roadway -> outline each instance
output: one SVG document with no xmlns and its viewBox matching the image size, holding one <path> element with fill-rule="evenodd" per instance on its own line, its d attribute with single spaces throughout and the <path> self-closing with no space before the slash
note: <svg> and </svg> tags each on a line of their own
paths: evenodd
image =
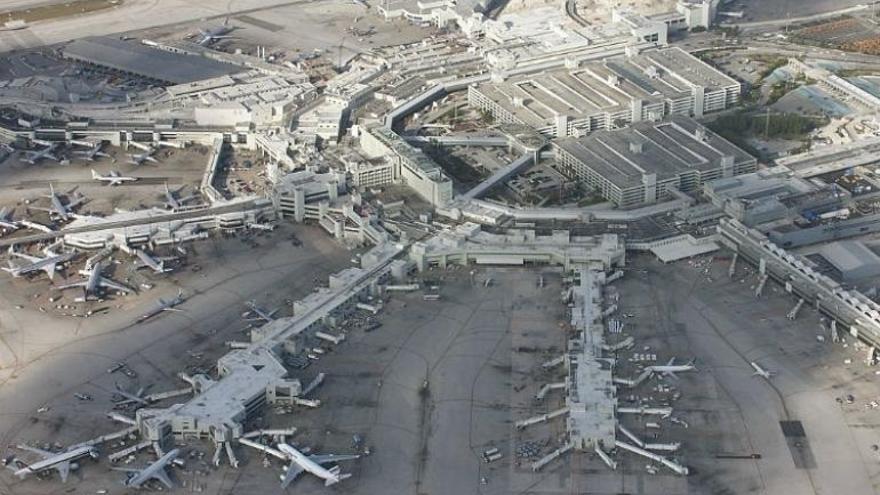
<svg viewBox="0 0 880 495">
<path fill-rule="evenodd" d="M 565 6 L 566 14 L 575 22 L 581 26 L 588 27 L 589 23 L 578 14 L 577 11 L 576 0 L 565 0 Z"/>
<path fill-rule="evenodd" d="M 815 21 L 837 17 L 842 15 L 853 14 L 869 9 L 869 4 L 861 4 L 856 6 L 803 16 L 760 21 L 737 23 L 736 22 L 722 23 L 722 27 L 738 27 L 743 30 L 757 30 L 765 28 L 776 28 L 793 24 L 803 23 Z"/>
<path fill-rule="evenodd" d="M 6 32 L 0 39 L 0 52 L 25 49 L 65 42 L 84 36 L 83 26 L 88 25 L 87 34 L 91 36 L 111 35 L 131 31 L 194 22 L 203 22 L 208 23 L 232 16 L 256 13 L 279 7 L 286 7 L 314 3 L 319 0 L 299 0 L 279 2 L 278 0 L 239 0 L 235 2 L 219 2 L 204 0 L 152 0 L 148 1 L 125 2 L 115 8 L 96 12 L 83 17 L 77 16 L 37 22 L 22 30 Z"/>
</svg>

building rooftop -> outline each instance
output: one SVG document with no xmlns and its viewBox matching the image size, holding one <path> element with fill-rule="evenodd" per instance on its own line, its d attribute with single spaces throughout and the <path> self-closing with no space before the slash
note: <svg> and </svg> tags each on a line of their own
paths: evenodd
<svg viewBox="0 0 880 495">
<path fill-rule="evenodd" d="M 604 343 L 604 329 L 602 323 L 602 286 L 605 274 L 585 269 L 580 269 L 580 285 L 573 286 L 571 317 L 571 326 L 578 332 L 577 336 L 569 341 L 567 358 L 569 383 L 566 404 L 569 408 L 568 431 L 572 443 L 580 449 L 589 449 L 600 441 L 607 449 L 614 443 L 616 426 L 615 412 L 616 402 L 616 388 L 613 382 L 611 368 L 607 361 L 601 359 L 601 347 Z"/>
<path fill-rule="evenodd" d="M 513 114 L 524 123 L 537 128 L 551 124 L 557 116 L 567 116 L 574 119 L 580 119 L 600 113 L 630 112 L 635 101 L 642 101 L 641 106 L 690 97 L 694 86 L 703 86 L 707 92 L 739 84 L 678 47 L 658 50 L 648 50 L 634 56 L 619 56 L 586 63 L 577 69 L 561 69 L 515 78 L 502 82 L 487 82 L 477 86 L 478 91 Z"/>
<path fill-rule="evenodd" d="M 821 256 L 834 266 L 841 274 L 845 280 L 853 280 L 859 278 L 874 277 L 880 274 L 880 256 L 863 243 L 858 241 L 840 241 L 824 245 L 820 251 Z"/>
<path fill-rule="evenodd" d="M 691 118 L 674 115 L 670 120 L 659 122 L 640 122 L 626 128 L 608 131 L 599 131 L 583 137 L 562 139 L 554 144 L 586 164 L 602 176 L 621 188 L 633 187 L 641 184 L 643 175 L 656 174 L 658 182 L 692 170 L 703 172 L 719 168 L 724 160 L 732 160 L 728 166 L 756 160 L 752 156 L 721 137 L 709 131 Z"/>
<path fill-rule="evenodd" d="M 418 167 L 427 176 L 439 179 L 445 177 L 439 165 L 418 148 L 414 147 L 409 144 L 395 132 L 382 126 L 376 126 L 367 130 L 383 142 L 403 158 Z"/>
<path fill-rule="evenodd" d="M 182 84 L 204 79 L 214 78 L 243 71 L 242 67 L 194 55 L 188 55 L 160 50 L 135 42 L 123 41 L 115 37 L 92 37 L 75 40 L 62 49 L 62 53 L 65 57 L 152 79 L 174 84 Z"/>
</svg>

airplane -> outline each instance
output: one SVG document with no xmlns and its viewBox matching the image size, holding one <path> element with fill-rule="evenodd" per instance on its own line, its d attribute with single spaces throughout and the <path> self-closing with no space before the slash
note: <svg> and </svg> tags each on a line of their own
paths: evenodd
<svg viewBox="0 0 880 495">
<path fill-rule="evenodd" d="M 262 444 L 245 439 L 239 439 L 240 443 L 257 449 L 291 463 L 285 468 L 285 473 L 280 476 L 282 489 L 287 488 L 302 472 L 308 472 L 324 480 L 325 486 L 330 486 L 350 477 L 350 473 L 342 473 L 338 465 L 328 469 L 322 466 L 326 464 L 334 464 L 340 461 L 359 459 L 360 455 L 338 455 L 334 454 L 314 455 L 306 455 L 295 448 L 285 443 L 278 444 L 278 450 Z"/>
<path fill-rule="evenodd" d="M 18 230 L 21 226 L 20 222 L 14 221 L 12 218 L 12 211 L 7 207 L 2 207 L 0 210 L 0 225 L 3 229 L 12 230 Z"/>
<path fill-rule="evenodd" d="M 759 365 L 755 362 L 750 362 L 750 364 L 754 370 L 753 376 L 759 376 L 769 381 L 771 377 L 775 375 L 775 372 L 766 370 Z"/>
<path fill-rule="evenodd" d="M 9 272 L 14 277 L 18 277 L 41 270 L 45 272 L 51 280 L 54 276 L 57 266 L 67 262 L 77 256 L 76 252 L 57 254 L 51 250 L 51 246 L 47 247 L 43 251 L 46 256 L 42 258 L 41 257 L 15 251 L 14 245 L 9 248 L 8 255 L 23 258 L 31 263 L 23 266 L 16 266 L 8 259 L 9 267 L 2 267 L 3 270 Z"/>
<path fill-rule="evenodd" d="M 157 306 L 141 316 L 138 320 L 142 322 L 160 314 L 165 311 L 181 311 L 181 310 L 174 308 L 185 301 L 182 290 L 179 290 L 177 296 L 170 300 L 165 300 L 159 297 Z"/>
<path fill-rule="evenodd" d="M 232 36 L 225 36 L 236 28 L 228 24 L 229 19 L 227 18 L 222 25 L 213 27 L 206 30 L 199 29 L 198 33 L 200 37 L 196 42 L 198 44 L 203 46 L 211 44 L 219 39 L 232 38 Z"/>
<path fill-rule="evenodd" d="M 66 204 L 54 190 L 54 188 L 50 182 L 50 194 L 44 196 L 50 199 L 51 203 L 51 208 L 29 207 L 38 210 L 47 211 L 51 214 L 55 214 L 65 220 L 69 220 L 73 208 L 85 201 L 85 197 L 80 195 Z"/>
<path fill-rule="evenodd" d="M 32 447 L 25 445 L 17 445 L 17 448 L 23 450 L 37 454 L 43 458 L 39 461 L 32 464 L 22 463 L 26 466 L 14 472 L 19 478 L 23 478 L 31 474 L 37 474 L 52 469 L 56 470 L 59 474 L 63 482 L 66 482 L 70 471 L 78 468 L 76 460 L 88 456 L 94 459 L 98 459 L 98 451 L 91 445 L 72 446 L 62 452 L 55 453 Z"/>
<path fill-rule="evenodd" d="M 195 194 L 183 197 L 176 197 L 185 187 L 185 185 L 176 191 L 172 192 L 168 187 L 167 182 L 165 185 L 165 204 L 167 208 L 174 210 L 180 209 L 183 206 L 188 202 L 199 197 Z"/>
<path fill-rule="evenodd" d="M 144 396 L 145 389 L 143 386 L 133 393 L 125 391 L 117 382 L 115 385 L 115 394 L 123 398 L 114 402 L 116 406 L 120 406 L 130 404 L 138 404 L 145 406 L 151 404 L 149 398 Z"/>
<path fill-rule="evenodd" d="M 151 156 L 158 150 L 152 148 L 140 154 L 128 154 L 129 158 L 129 163 L 136 165 L 141 165 L 146 162 L 158 163 L 158 160 Z"/>
<path fill-rule="evenodd" d="M 257 305 L 255 301 L 252 300 L 245 303 L 249 310 L 243 313 L 242 317 L 251 320 L 262 320 L 267 323 L 276 319 L 274 315 L 278 312 L 277 308 L 271 311 L 267 311 Z M 252 315 L 256 316 L 253 318 L 247 318 Z"/>
<path fill-rule="evenodd" d="M 173 449 L 151 464 L 143 469 L 127 468 L 117 467 L 112 470 L 128 472 L 129 476 L 124 482 L 125 486 L 136 488 L 141 488 L 144 484 L 153 479 L 158 480 L 169 489 L 173 489 L 174 485 L 170 479 L 165 469 L 180 453 L 179 449 Z"/>
<path fill-rule="evenodd" d="M 25 219 L 23 219 L 18 222 L 21 226 L 35 230 L 41 231 L 42 232 L 51 233 L 55 231 L 51 226 L 46 225 L 36 222 Z"/>
<path fill-rule="evenodd" d="M 353 35 L 359 37 L 363 37 L 370 36 L 375 34 L 375 27 L 371 26 L 366 29 L 361 29 L 351 26 L 346 30 Z"/>
<path fill-rule="evenodd" d="M 697 370 L 693 363 L 693 360 L 683 365 L 674 365 L 675 358 L 673 356 L 666 365 L 655 365 L 646 367 L 646 370 L 649 370 L 653 373 L 660 374 L 665 377 L 677 379 L 676 373 Z"/>
<path fill-rule="evenodd" d="M 97 296 L 101 289 L 110 289 L 126 293 L 127 294 L 135 290 L 125 285 L 103 276 L 101 272 L 103 268 L 102 263 L 98 262 L 91 270 L 82 270 L 79 272 L 87 277 L 85 280 L 63 285 L 57 287 L 58 290 L 64 290 L 78 287 L 82 287 L 84 292 L 83 300 L 88 300 L 89 296 Z"/>
<path fill-rule="evenodd" d="M 175 260 L 178 258 L 155 258 L 145 251 L 141 249 L 135 249 L 134 252 L 142 263 L 138 268 L 145 267 L 149 267 L 156 273 L 165 273 L 171 271 L 171 269 L 167 269 L 163 266 L 166 259 Z"/>
<path fill-rule="evenodd" d="M 33 140 L 34 144 L 39 144 L 45 146 L 45 148 L 35 151 L 24 151 L 25 156 L 19 159 L 33 165 L 34 165 L 39 161 L 46 158 L 56 161 L 60 161 L 59 157 L 58 157 L 52 153 L 59 147 L 58 143 L 47 141 L 37 140 Z"/>
<path fill-rule="evenodd" d="M 109 158 L 110 155 L 101 151 L 103 147 L 104 141 L 99 141 L 86 150 L 74 151 L 74 154 L 82 156 L 84 160 L 89 161 L 95 161 L 96 157 L 102 157 Z"/>
<path fill-rule="evenodd" d="M 97 173 L 94 169 L 91 169 L 92 175 L 94 180 L 105 182 L 112 186 L 122 185 L 125 182 L 131 182 L 139 180 L 137 177 L 133 177 L 123 176 L 117 171 L 111 171 L 106 175 L 101 175 Z"/>
<path fill-rule="evenodd" d="M 364 7 L 368 9 L 370 8 L 370 5 L 364 0 L 351 0 L 351 2 L 355 5 L 363 6 Z"/>
</svg>

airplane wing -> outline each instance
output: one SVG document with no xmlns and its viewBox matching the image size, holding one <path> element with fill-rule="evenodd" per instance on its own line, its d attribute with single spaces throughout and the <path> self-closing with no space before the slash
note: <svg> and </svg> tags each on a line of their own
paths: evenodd
<svg viewBox="0 0 880 495">
<path fill-rule="evenodd" d="M 174 485 L 168 476 L 167 472 L 165 471 L 164 467 L 161 467 L 152 473 L 151 477 L 159 481 L 163 484 L 169 489 L 173 489 Z"/>
<path fill-rule="evenodd" d="M 132 473 L 137 473 L 141 472 L 141 470 L 136 468 L 118 467 L 112 467 L 109 469 L 116 471 Z"/>
<path fill-rule="evenodd" d="M 45 450 L 22 444 L 15 446 L 21 450 L 29 452 L 34 453 L 40 456 L 44 459 L 52 457 L 57 454 Z"/>
<path fill-rule="evenodd" d="M 63 484 L 66 482 L 69 475 L 70 469 L 70 461 L 65 461 L 57 464 L 53 466 L 58 472 L 61 478 Z"/>
<path fill-rule="evenodd" d="M 677 381 L 679 378 L 674 372 L 670 371 L 666 371 L 662 373 L 665 378 L 669 378 Z"/>
<path fill-rule="evenodd" d="M 129 293 L 127 292 L 132 292 L 132 289 L 126 286 L 116 282 L 110 279 L 101 277 L 98 284 L 102 287 L 119 291 Z"/>
<path fill-rule="evenodd" d="M 10 251 L 9 254 L 26 260 L 33 263 L 40 261 L 42 259 L 35 256 L 33 256 L 23 253 L 15 251 Z"/>
<path fill-rule="evenodd" d="M 59 286 L 56 287 L 57 290 L 64 290 L 72 288 L 80 287 L 84 287 L 88 285 L 88 281 L 82 281 L 80 282 L 76 282 Z M 51 279 L 51 274 L 50 277 Z"/>
<path fill-rule="evenodd" d="M 314 455 L 308 456 L 309 459 L 318 464 L 321 465 L 343 461 L 354 460 L 358 459 L 361 456 L 352 454 L 347 455 L 326 454 L 322 455 Z"/>
<path fill-rule="evenodd" d="M 287 469 L 283 478 L 281 484 L 282 489 L 287 488 L 305 469 L 295 462 L 291 462 L 291 465 Z"/>
</svg>

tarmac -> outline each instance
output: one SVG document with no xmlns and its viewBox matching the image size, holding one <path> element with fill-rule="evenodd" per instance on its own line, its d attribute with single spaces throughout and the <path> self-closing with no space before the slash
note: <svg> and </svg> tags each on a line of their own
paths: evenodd
<svg viewBox="0 0 880 495">
<path fill-rule="evenodd" d="M 720 253 L 711 265 L 708 258 L 666 266 L 643 255 L 629 260 L 630 269 L 620 283 L 621 312 L 636 315 L 625 321 L 636 337 L 636 352 L 649 345 L 660 361 L 676 356 L 681 362 L 695 357 L 698 371 L 680 375 L 680 380 L 670 384 L 680 390 L 682 398 L 673 403 L 674 415 L 686 419 L 690 428 L 670 433 L 672 439 L 683 442 L 684 462 L 693 470 L 682 493 L 838 493 L 875 494 L 872 481 L 878 474 L 878 455 L 872 448 L 880 439 L 874 430 L 880 422 L 877 410 L 868 404 L 876 398 L 875 371 L 864 364 L 865 351 L 855 351 L 855 339 L 844 338 L 846 346 L 832 344 L 827 321 L 823 322 L 813 309 L 804 306 L 795 321 L 786 316 L 797 301 L 776 284 L 768 284 L 760 298 L 753 295 L 757 277 L 754 268 L 740 263 L 732 280 L 727 274 L 730 253 Z M 769 382 L 753 375 L 752 362 L 777 373 Z M 848 395 L 855 397 L 852 405 L 836 401 Z M 742 458 L 756 454 L 759 458 Z"/>
<path fill-rule="evenodd" d="M 184 385 L 174 376 L 180 371 L 208 371 L 227 350 L 224 341 L 246 339 L 247 324 L 240 319 L 247 300 L 256 299 L 261 305 L 271 308 L 281 307 L 280 315 L 291 313 L 284 300 L 301 298 L 311 292 L 315 279 L 325 280 L 328 274 L 350 265 L 350 253 L 317 228 L 300 226 L 293 229 L 282 226 L 271 234 L 255 238 L 258 246 L 235 239 L 215 238 L 190 245 L 189 265 L 163 279 L 155 279 L 156 287 L 135 296 L 117 297 L 106 303 L 92 303 L 95 308 L 110 306 L 109 311 L 86 318 L 62 318 L 36 310 L 49 293 L 46 277 L 30 283 L 22 279 L 0 278 L 0 441 L 3 459 L 15 452 L 6 448 L 19 442 L 44 442 L 68 445 L 124 428 L 103 416 L 112 406 L 110 400 L 116 383 L 129 390 L 152 384 L 149 393 L 179 388 Z M 0 492 L 11 495 L 64 492 L 72 487 L 83 494 L 102 489 L 121 494 L 120 473 L 109 471 L 105 459 L 99 464 L 84 460 L 82 468 L 63 486 L 56 478 L 19 480 L 8 473 L 0 474 Z M 204 485 L 204 493 L 229 493 L 228 466 L 217 475 L 199 476 L 205 462 L 191 461 L 187 470 L 176 473 L 177 479 Z M 135 324 L 136 318 L 154 306 L 157 297 L 172 298 L 180 288 L 187 298 L 178 311 L 160 315 L 145 323 Z M 124 362 L 138 375 L 134 378 L 106 371 L 116 362 Z M 304 245 L 297 248 L 283 240 L 293 230 Z M 91 394 L 93 401 L 78 401 L 73 393 Z M 140 456 L 137 465 L 146 464 L 148 457 Z M 192 447 L 206 451 L 206 447 L 196 442 Z M 196 273 L 190 268 L 196 263 L 202 268 Z M 105 446 L 103 454 L 115 450 Z"/>
</svg>

